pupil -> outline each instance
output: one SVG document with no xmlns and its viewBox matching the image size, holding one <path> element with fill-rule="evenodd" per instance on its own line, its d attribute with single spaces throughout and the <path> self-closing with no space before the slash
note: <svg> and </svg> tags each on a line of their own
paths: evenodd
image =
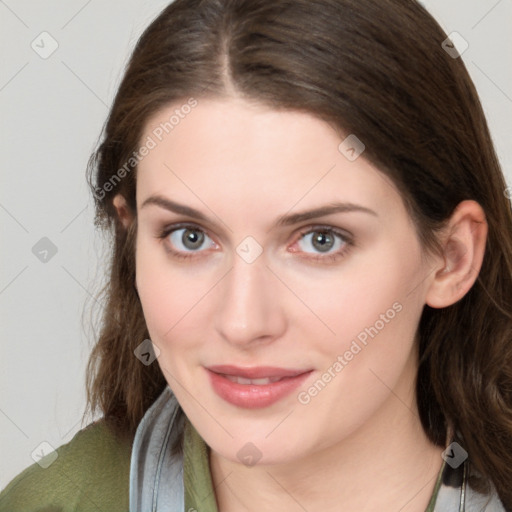
<svg viewBox="0 0 512 512">
<path fill-rule="evenodd" d="M 317 232 L 316 236 L 313 237 L 313 245 L 321 251 L 326 252 L 333 247 L 333 237 L 329 235 L 325 232 Z"/>
<path fill-rule="evenodd" d="M 201 246 L 203 242 L 204 238 L 204 234 L 196 231 L 186 229 L 183 235 L 182 240 L 185 246 L 190 249 L 195 249 Z"/>
</svg>

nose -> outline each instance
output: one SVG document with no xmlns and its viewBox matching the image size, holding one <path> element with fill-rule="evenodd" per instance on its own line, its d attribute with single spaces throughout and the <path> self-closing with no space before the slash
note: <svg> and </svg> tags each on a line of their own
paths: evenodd
<svg viewBox="0 0 512 512">
<path fill-rule="evenodd" d="M 215 318 L 216 328 L 221 337 L 231 344 L 246 348 L 276 339 L 282 335 L 286 328 L 286 318 L 282 302 L 280 301 L 281 293 L 278 280 L 267 267 L 264 257 L 260 256 L 256 261 L 249 263 L 235 253 L 232 267 L 220 284 L 221 289 L 217 311 Z"/>
</svg>

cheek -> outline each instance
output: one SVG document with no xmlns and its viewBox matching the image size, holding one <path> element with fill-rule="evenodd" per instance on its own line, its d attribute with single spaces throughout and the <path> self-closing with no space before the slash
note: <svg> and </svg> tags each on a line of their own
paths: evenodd
<svg viewBox="0 0 512 512">
<path fill-rule="evenodd" d="M 154 242 L 147 241 L 144 235 L 137 238 L 136 251 L 136 275 L 137 287 L 145 318 L 151 338 L 155 342 L 161 340 L 164 333 L 173 327 L 179 318 L 178 314 L 181 291 L 187 292 L 187 288 L 180 287 L 180 283 L 170 279 L 169 272 L 169 265 L 165 265 L 165 251 Z"/>
<path fill-rule="evenodd" d="M 206 299 L 211 279 L 207 271 L 188 271 L 185 263 L 183 267 L 169 261 L 169 257 L 163 247 L 153 241 L 145 240 L 143 236 L 137 240 L 136 251 L 136 277 L 138 293 L 140 298 L 145 319 L 151 339 L 164 351 L 168 350 L 171 339 L 174 347 L 180 339 L 186 341 L 194 338 L 194 331 L 200 324 L 197 320 L 197 314 L 201 310 L 200 303 Z M 176 336 L 185 329 L 187 336 Z"/>
<path fill-rule="evenodd" d="M 332 335 L 342 342 L 353 338 L 366 329 L 375 326 L 381 332 L 407 316 L 408 304 L 417 302 L 413 290 L 415 281 L 418 281 L 421 274 L 419 263 L 412 255 L 410 261 L 406 262 L 397 247 L 384 247 L 377 252 L 378 258 L 375 262 L 372 253 L 368 257 L 355 259 L 331 277 L 322 277 L 318 279 L 298 280 L 294 283 L 294 289 L 299 297 L 303 297 L 312 312 L 328 327 Z M 311 319 L 315 320 L 312 314 Z"/>
<path fill-rule="evenodd" d="M 422 308 L 418 295 L 412 294 L 407 282 L 415 273 L 413 268 L 396 267 L 392 273 L 388 265 L 386 273 L 372 269 L 364 274 L 353 273 L 351 279 L 345 279 L 343 288 L 332 285 L 323 292 L 330 296 L 328 301 L 318 293 L 316 305 L 318 314 L 335 333 L 319 338 L 313 335 L 314 330 L 307 331 L 305 323 L 302 330 L 303 340 L 309 339 L 309 350 L 315 353 L 319 377 L 302 390 L 299 400 L 305 411 L 315 410 L 316 419 L 310 420 L 316 424 L 321 416 L 328 432 L 324 439 L 331 439 L 340 436 L 342 432 L 347 435 L 361 426 L 389 397 L 390 389 L 397 389 L 405 374 L 410 375 L 414 352 L 414 338 Z M 405 402 L 407 391 L 402 389 L 398 393 Z M 306 353 L 306 344 L 301 350 Z"/>
<path fill-rule="evenodd" d="M 315 350 L 320 353 L 326 370 L 331 368 L 331 372 L 338 370 L 335 384 L 332 389 L 350 389 L 358 393 L 375 383 L 377 377 L 371 373 L 370 368 L 385 382 L 396 382 L 414 347 L 414 340 L 423 305 L 420 287 L 415 288 L 425 270 L 421 267 L 419 249 L 409 246 L 409 259 L 404 259 L 402 246 L 397 244 L 378 251 L 379 259 L 373 262 L 371 257 L 357 262 L 339 278 L 324 282 L 322 287 L 309 295 L 311 309 L 317 314 L 332 332 L 316 343 Z M 305 335 L 310 339 L 314 339 L 312 330 Z M 332 367 L 336 362 L 340 363 L 333 370 Z M 315 318 L 317 329 L 319 324 Z"/>
</svg>

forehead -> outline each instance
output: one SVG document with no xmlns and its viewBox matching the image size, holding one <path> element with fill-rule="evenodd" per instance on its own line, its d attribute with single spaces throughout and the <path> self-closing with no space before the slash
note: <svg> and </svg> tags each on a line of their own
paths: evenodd
<svg viewBox="0 0 512 512">
<path fill-rule="evenodd" d="M 242 208 L 259 206 L 262 211 L 285 210 L 300 202 L 302 206 L 318 206 L 319 201 L 351 201 L 376 209 L 388 209 L 401 200 L 398 191 L 386 177 L 361 156 L 352 162 L 338 149 L 345 137 L 340 135 L 327 123 L 308 113 L 285 110 L 275 110 L 264 106 L 231 99 L 198 99 L 194 108 L 182 108 L 187 102 L 177 102 L 158 111 L 146 124 L 141 143 L 151 141 L 152 148 L 138 165 L 137 200 L 139 205 L 149 195 L 157 193 L 189 201 L 198 206 L 208 201 L 221 206 L 228 204 Z"/>
</svg>

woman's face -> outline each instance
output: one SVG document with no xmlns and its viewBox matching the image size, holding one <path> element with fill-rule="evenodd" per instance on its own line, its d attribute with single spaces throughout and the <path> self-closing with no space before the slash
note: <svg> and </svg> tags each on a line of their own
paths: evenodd
<svg viewBox="0 0 512 512">
<path fill-rule="evenodd" d="M 402 428 L 396 418 L 413 415 L 416 366 L 415 335 L 432 274 L 423 256 L 415 230 L 398 193 L 386 177 L 364 159 L 363 147 L 352 137 L 345 141 L 326 123 L 306 113 L 273 110 L 236 99 L 211 100 L 201 99 L 161 110 L 148 123 L 140 144 L 147 145 L 137 175 L 137 205 L 136 282 L 151 340 L 159 349 L 158 365 L 189 419 L 213 451 L 230 460 L 247 464 L 288 462 L 327 449 L 353 436 L 380 432 L 385 440 L 385 428 Z"/>
</svg>

